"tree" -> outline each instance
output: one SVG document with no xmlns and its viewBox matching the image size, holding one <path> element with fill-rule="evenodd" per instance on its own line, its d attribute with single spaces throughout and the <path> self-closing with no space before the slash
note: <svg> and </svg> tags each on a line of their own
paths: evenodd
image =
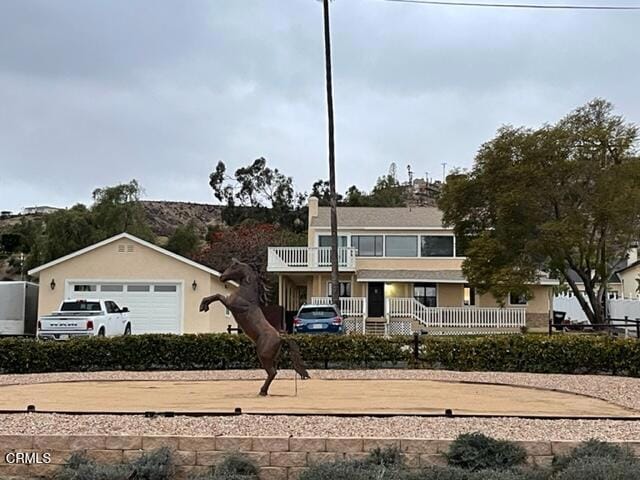
<svg viewBox="0 0 640 480">
<path fill-rule="evenodd" d="M 99 231 L 98 236 L 102 239 L 121 233 L 126 232 L 151 242 L 154 236 L 147 222 L 144 210 L 140 202 L 140 198 L 143 192 L 138 182 L 134 179 L 128 183 L 96 189 L 93 193 L 94 203 L 91 210 L 95 225 Z"/>
<path fill-rule="evenodd" d="M 439 202 L 445 224 L 454 226 L 455 233 L 469 244 L 463 270 L 470 282 L 481 292 L 491 291 L 497 298 L 503 298 L 510 292 L 530 294 L 529 285 L 537 280 L 542 269 L 568 283 L 591 323 L 603 323 L 605 318 L 603 306 L 607 287 L 616 265 L 625 258 L 629 246 L 640 237 L 640 159 L 637 154 L 638 128 L 613 113 L 612 104 L 597 98 L 554 124 L 537 129 L 502 127 L 495 138 L 481 147 L 471 171 L 454 173 L 448 177 Z M 578 286 L 570 275 L 573 270 L 584 285 L 586 299 L 579 293 Z"/>
<path fill-rule="evenodd" d="M 299 221 L 306 198 L 305 194 L 295 192 L 292 178 L 285 175 L 277 169 L 268 167 L 266 159 L 260 157 L 247 166 L 237 169 L 232 177 L 227 175 L 225 163 L 220 161 L 209 177 L 209 184 L 218 200 L 225 203 L 227 207 L 224 213 L 224 221 L 232 225 L 238 224 L 247 219 L 252 218 L 267 222 L 273 222 L 285 225 L 291 225 Z"/>
<path fill-rule="evenodd" d="M 267 257 L 268 247 L 277 246 L 305 246 L 307 238 L 305 234 L 297 234 L 276 225 L 247 221 L 242 224 L 231 227 L 215 230 L 210 233 L 208 243 L 196 257 L 199 262 L 221 272 L 229 266 L 232 258 L 236 258 L 241 261 L 250 265 L 255 269 L 267 284 L 273 287 L 275 280 L 274 276 L 267 273 Z M 272 295 L 278 293 L 271 287 Z"/>
<path fill-rule="evenodd" d="M 194 224 L 191 221 L 189 224 L 177 227 L 173 234 L 169 238 L 166 248 L 171 251 L 179 255 L 190 258 L 194 256 L 198 251 L 201 241 L 199 234 Z"/>
<path fill-rule="evenodd" d="M 36 264 L 43 264 L 86 247 L 99 240 L 98 233 L 93 222 L 92 214 L 85 205 L 77 204 L 71 208 L 57 211 L 47 215 L 45 231 L 38 240 L 34 254 L 38 257 L 27 262 L 31 266 L 36 259 Z"/>
<path fill-rule="evenodd" d="M 381 207 L 404 207 L 407 203 L 407 187 L 401 184 L 393 174 L 389 174 L 378 179 L 370 194 L 369 202 L 372 206 Z"/>
</svg>

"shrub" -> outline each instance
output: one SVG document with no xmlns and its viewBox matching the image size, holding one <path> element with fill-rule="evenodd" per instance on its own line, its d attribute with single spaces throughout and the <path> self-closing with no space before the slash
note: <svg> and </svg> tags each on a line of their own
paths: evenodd
<svg viewBox="0 0 640 480">
<path fill-rule="evenodd" d="M 415 472 L 408 472 L 401 476 L 402 480 L 549 480 L 549 474 L 542 470 L 490 470 L 472 471 L 454 467 L 431 467 Z"/>
<path fill-rule="evenodd" d="M 553 478 L 555 480 L 638 480 L 640 477 L 640 464 L 637 462 L 604 457 L 604 458 L 592 457 L 574 461 L 568 464 L 565 469 L 556 474 Z"/>
<path fill-rule="evenodd" d="M 451 445 L 447 457 L 449 465 L 450 465 L 473 471 L 490 469 L 501 470 L 512 468 L 525 463 L 526 459 L 526 451 L 521 447 L 511 442 L 507 441 L 496 440 L 479 433 L 467 433 L 459 436 Z"/>
<path fill-rule="evenodd" d="M 174 475 L 173 465 L 170 452 L 166 447 L 158 450 L 145 454 L 131 464 L 124 464 L 108 465 L 98 464 L 87 458 L 81 453 L 76 452 L 70 457 L 69 462 L 58 471 L 54 477 L 55 480 L 121 480 L 131 478 L 138 480 L 171 480 Z"/>
<path fill-rule="evenodd" d="M 190 477 L 191 480 L 258 480 L 258 467 L 248 458 L 239 454 L 231 454 L 215 467 L 213 467 L 209 473 Z"/>
<path fill-rule="evenodd" d="M 413 338 L 407 337 L 388 338 L 360 335 L 294 335 L 309 368 L 374 368 L 384 366 L 406 366 L 473 371 L 500 371 L 554 373 L 595 373 L 640 376 L 640 342 L 606 337 L 574 336 L 513 335 L 473 337 L 421 337 L 418 358 L 413 357 Z M 0 373 L 33 373 L 65 371 L 136 370 L 210 370 L 234 368 L 260 368 L 253 343 L 244 335 L 215 334 L 185 335 L 136 335 L 127 337 L 74 339 L 67 342 L 42 342 L 29 339 L 0 339 Z M 291 365 L 285 344 L 279 367 L 286 368 Z"/>
<path fill-rule="evenodd" d="M 564 469 L 570 464 L 574 462 L 581 462 L 585 460 L 596 459 L 609 459 L 614 461 L 627 462 L 635 462 L 636 460 L 633 454 L 629 448 L 624 448 L 620 446 L 592 439 L 579 445 L 569 455 L 556 457 L 553 462 L 553 468 L 555 471 Z"/>
<path fill-rule="evenodd" d="M 404 464 L 400 450 L 396 448 L 382 449 L 374 449 L 365 460 L 340 461 L 318 464 L 311 467 L 300 475 L 300 480 L 368 480 L 372 479 L 383 480 L 404 480 Z"/>
</svg>

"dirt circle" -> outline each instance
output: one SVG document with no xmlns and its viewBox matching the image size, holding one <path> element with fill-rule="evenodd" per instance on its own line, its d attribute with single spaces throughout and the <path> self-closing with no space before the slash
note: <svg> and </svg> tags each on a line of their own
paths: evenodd
<svg viewBox="0 0 640 480">
<path fill-rule="evenodd" d="M 353 379 L 337 380 L 315 379 L 297 382 L 297 393 L 294 380 L 280 378 L 273 383 L 268 397 L 257 396 L 262 380 L 195 380 L 183 381 L 137 380 L 115 381 L 79 381 L 0 386 L 0 410 L 21 410 L 32 404 L 40 411 L 85 412 L 142 412 L 149 411 L 198 412 L 233 412 L 236 407 L 247 413 L 314 413 L 318 414 L 357 413 L 416 414 L 441 413 L 450 408 L 456 413 L 475 414 L 553 416 L 635 416 L 639 412 L 599 399 L 571 393 L 516 386 L 427 380 L 369 380 Z"/>
</svg>

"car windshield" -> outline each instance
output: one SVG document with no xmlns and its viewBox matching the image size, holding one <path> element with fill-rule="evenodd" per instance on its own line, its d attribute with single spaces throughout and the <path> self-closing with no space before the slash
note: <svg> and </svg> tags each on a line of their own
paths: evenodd
<svg viewBox="0 0 640 480">
<path fill-rule="evenodd" d="M 331 307 L 315 307 L 313 308 L 306 308 L 301 310 L 298 316 L 301 319 L 328 319 L 337 316 L 336 311 Z"/>
<path fill-rule="evenodd" d="M 61 311 L 101 311 L 100 302 L 73 301 L 71 302 L 64 302 L 62 306 Z"/>
</svg>

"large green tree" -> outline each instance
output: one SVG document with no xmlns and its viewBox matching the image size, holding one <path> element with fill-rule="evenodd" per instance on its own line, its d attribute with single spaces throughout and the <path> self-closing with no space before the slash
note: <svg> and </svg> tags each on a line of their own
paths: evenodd
<svg viewBox="0 0 640 480">
<path fill-rule="evenodd" d="M 638 128 L 614 112 L 611 104 L 601 99 L 595 99 L 554 124 L 535 129 L 502 127 L 496 137 L 481 147 L 470 172 L 459 172 L 448 177 L 439 202 L 446 224 L 454 226 L 455 232 L 466 246 L 467 257 L 463 264 L 464 273 L 480 292 L 490 291 L 499 299 L 511 292 L 530 294 L 530 284 L 537 280 L 541 271 L 546 271 L 566 282 L 576 296 L 589 320 L 594 323 L 605 322 L 604 300 L 608 284 L 614 272 L 614 266 L 625 258 L 629 246 L 640 237 L 640 161 L 637 150 Z M 581 295 L 572 270 L 584 286 L 586 298 Z"/>
<path fill-rule="evenodd" d="M 105 238 L 124 232 L 134 235 L 149 241 L 153 241 L 153 234 L 147 222 L 145 213 L 140 201 L 143 189 L 135 179 L 127 183 L 96 189 L 93 193 L 94 204 L 90 210 L 96 227 L 99 231 L 97 236 Z"/>
</svg>

